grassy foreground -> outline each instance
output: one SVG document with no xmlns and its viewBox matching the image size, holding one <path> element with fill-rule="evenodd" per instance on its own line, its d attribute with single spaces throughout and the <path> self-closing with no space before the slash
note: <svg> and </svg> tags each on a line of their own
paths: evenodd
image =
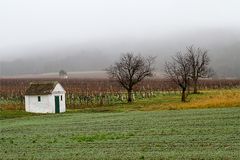
<svg viewBox="0 0 240 160">
<path fill-rule="evenodd" d="M 24 117 L 0 120 L 0 159 L 236 159 L 240 159 L 240 108 L 221 108 L 219 109 L 197 109 L 147 112 L 142 111 L 111 113 L 68 113 L 56 115 L 50 115 L 28 116 Z"/>
</svg>

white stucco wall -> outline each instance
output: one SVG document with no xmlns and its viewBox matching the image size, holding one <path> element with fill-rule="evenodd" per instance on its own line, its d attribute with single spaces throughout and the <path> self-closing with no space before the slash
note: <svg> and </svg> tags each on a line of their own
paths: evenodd
<svg viewBox="0 0 240 160">
<path fill-rule="evenodd" d="M 39 113 L 53 113 L 52 111 L 52 107 L 49 105 L 51 100 L 49 95 L 38 95 L 41 97 L 41 101 L 39 103 L 38 98 L 38 96 L 27 95 L 29 96 L 25 96 L 25 105 L 26 111 L 30 112 Z"/>
<path fill-rule="evenodd" d="M 30 112 L 30 108 L 29 105 L 30 107 L 29 96 L 25 96 L 25 111 Z"/>
<path fill-rule="evenodd" d="M 66 111 L 65 94 L 66 93 L 62 86 L 59 84 L 57 84 L 52 92 L 52 94 L 48 95 L 26 95 L 25 98 L 25 109 L 27 112 L 42 113 L 55 113 L 55 96 L 59 96 L 60 112 L 64 112 Z M 38 96 L 42 97 L 40 102 L 38 102 Z M 62 95 L 62 99 L 61 101 L 61 97 Z"/>
</svg>

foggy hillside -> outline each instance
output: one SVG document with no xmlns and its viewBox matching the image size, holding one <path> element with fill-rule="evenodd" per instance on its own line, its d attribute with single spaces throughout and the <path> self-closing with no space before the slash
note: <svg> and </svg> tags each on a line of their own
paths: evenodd
<svg viewBox="0 0 240 160">
<path fill-rule="evenodd" d="M 22 48 L 18 49 L 22 52 L 22 56 L 17 59 L 7 60 L 1 60 L 0 65 L 1 76 L 9 76 L 25 74 L 36 74 L 41 73 L 58 72 L 61 68 L 68 72 L 81 71 L 96 71 L 103 70 L 116 61 L 120 54 L 129 51 L 137 54 L 157 56 L 156 67 L 159 71 L 162 71 L 164 62 L 179 50 L 184 52 L 185 47 L 193 44 L 197 47 L 202 47 L 208 49 L 211 60 L 211 65 L 214 69 L 219 77 L 240 77 L 240 32 L 231 30 L 206 30 L 202 31 L 178 33 L 169 37 L 164 39 L 156 36 L 150 37 L 142 37 L 138 38 L 130 37 L 116 39 L 112 39 L 101 41 L 97 41 L 85 43 L 65 44 L 55 44 L 41 45 L 30 48 Z M 5 54 L 11 54 L 11 52 L 16 52 L 16 50 L 8 50 Z"/>
</svg>

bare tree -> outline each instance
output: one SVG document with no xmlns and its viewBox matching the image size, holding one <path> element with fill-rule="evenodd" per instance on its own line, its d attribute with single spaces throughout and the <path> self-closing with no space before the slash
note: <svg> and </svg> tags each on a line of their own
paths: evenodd
<svg viewBox="0 0 240 160">
<path fill-rule="evenodd" d="M 153 64 L 155 59 L 156 58 L 152 57 L 145 58 L 140 55 L 136 56 L 132 53 L 126 53 L 121 56 L 119 61 L 117 62 L 113 65 L 108 68 L 107 71 L 111 78 L 113 78 L 117 80 L 120 84 L 123 87 L 127 90 L 128 94 L 128 103 L 132 102 L 132 94 L 133 86 L 142 81 L 144 78 L 153 76 L 153 69 L 154 71 Z"/>
<path fill-rule="evenodd" d="M 199 78 L 207 78 L 212 76 L 213 75 L 213 71 L 212 69 L 208 67 L 210 60 L 209 55 L 208 57 L 208 52 L 206 49 L 196 48 L 192 45 L 193 46 L 187 47 L 187 54 L 186 52 L 187 58 L 191 67 L 191 71 L 190 76 L 192 80 L 193 84 L 193 93 L 196 94 L 198 93 L 198 82 Z"/>
<path fill-rule="evenodd" d="M 178 52 L 174 57 L 173 55 L 172 60 L 171 62 L 169 61 L 165 63 L 165 71 L 167 78 L 174 82 L 176 84 L 181 88 L 182 92 L 182 99 L 181 97 L 182 102 L 186 102 L 186 92 L 190 82 L 189 82 L 190 77 L 189 77 L 191 69 L 189 63 L 188 59 L 187 59 L 186 55 L 184 55 L 180 52 Z"/>
</svg>

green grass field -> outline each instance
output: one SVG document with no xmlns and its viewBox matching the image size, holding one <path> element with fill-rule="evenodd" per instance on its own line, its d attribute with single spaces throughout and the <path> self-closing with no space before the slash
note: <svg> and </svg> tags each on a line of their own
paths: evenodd
<svg viewBox="0 0 240 160">
<path fill-rule="evenodd" d="M 233 108 L 173 110 L 155 111 L 139 111 L 111 113 L 82 113 L 76 112 L 60 114 L 40 115 L 33 116 L 28 114 L 19 113 L 20 116 L 13 118 L 5 117 L 0 120 L 0 159 L 97 159 L 227 159 L 240 159 L 240 108 Z"/>
</svg>

